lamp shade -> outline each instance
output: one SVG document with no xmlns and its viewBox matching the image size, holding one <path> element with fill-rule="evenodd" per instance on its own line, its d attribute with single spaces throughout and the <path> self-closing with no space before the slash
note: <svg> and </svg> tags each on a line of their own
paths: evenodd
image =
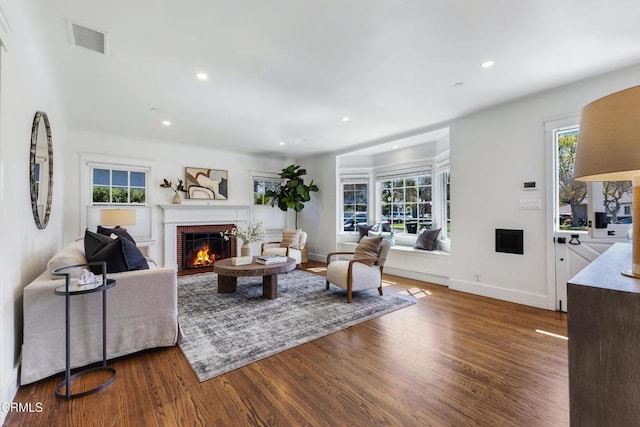
<svg viewBox="0 0 640 427">
<path fill-rule="evenodd" d="M 100 225 L 107 226 L 130 226 L 136 224 L 136 209 L 102 209 L 100 212 Z"/>
<path fill-rule="evenodd" d="M 583 108 L 581 116 L 573 178 L 579 181 L 623 181 L 630 180 L 635 176 L 640 175 L 640 86 L 635 86 L 609 95 L 592 102 Z"/>
<path fill-rule="evenodd" d="M 632 260 L 631 270 L 623 271 L 623 275 L 640 278 L 640 85 L 608 95 L 593 102 L 583 108 L 581 116 L 573 179 L 581 181 L 632 181 L 632 215 L 633 219 Z"/>
</svg>

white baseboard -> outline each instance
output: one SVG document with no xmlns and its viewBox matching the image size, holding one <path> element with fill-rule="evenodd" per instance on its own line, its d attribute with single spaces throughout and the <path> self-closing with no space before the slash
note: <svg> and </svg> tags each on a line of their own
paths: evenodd
<svg viewBox="0 0 640 427">
<path fill-rule="evenodd" d="M 516 303 L 540 308 L 544 309 L 548 309 L 548 299 L 547 295 L 536 294 L 512 290 L 489 285 L 484 283 L 450 279 L 449 284 L 449 289 L 497 299 Z"/>
<path fill-rule="evenodd" d="M 498 287 L 479 282 L 457 280 L 441 275 L 384 266 L 384 273 L 435 284 L 446 286 L 453 290 L 459 291 L 520 304 L 526 305 L 549 310 L 548 304 L 549 304 L 547 295 L 536 294 Z M 326 255 L 318 254 L 309 254 L 309 259 L 320 262 L 326 262 Z"/>
<path fill-rule="evenodd" d="M 315 253 L 309 253 L 308 256 L 309 259 L 313 261 L 322 262 L 326 262 L 326 255 L 319 254 Z"/>
<path fill-rule="evenodd" d="M 450 278 L 439 275 L 422 272 L 418 272 L 409 270 L 390 267 L 384 267 L 383 273 L 387 274 L 421 281 L 445 286 L 449 286 Z"/>
</svg>

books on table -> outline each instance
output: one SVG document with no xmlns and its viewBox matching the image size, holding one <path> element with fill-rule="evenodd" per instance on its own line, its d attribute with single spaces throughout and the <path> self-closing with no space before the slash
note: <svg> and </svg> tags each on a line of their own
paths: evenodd
<svg viewBox="0 0 640 427">
<path fill-rule="evenodd" d="M 277 255 L 262 255 L 264 256 L 259 256 L 256 258 L 256 262 L 262 264 L 268 265 L 269 264 L 273 264 L 286 262 L 289 259 L 285 256 Z"/>
</svg>

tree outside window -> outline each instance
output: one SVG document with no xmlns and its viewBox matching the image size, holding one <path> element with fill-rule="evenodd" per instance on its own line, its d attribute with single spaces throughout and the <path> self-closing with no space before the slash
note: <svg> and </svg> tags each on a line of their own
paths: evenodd
<svg viewBox="0 0 640 427">
<path fill-rule="evenodd" d="M 269 179 L 253 178 L 254 190 L 254 205 L 271 205 L 271 197 L 265 195 L 266 191 L 271 191 L 278 192 L 280 187 L 280 181 L 276 179 Z"/>
<path fill-rule="evenodd" d="M 134 171 L 120 169 L 92 168 L 92 204 L 146 204 L 146 172 Z"/>
<path fill-rule="evenodd" d="M 573 172 L 574 168 L 578 135 L 578 129 L 574 128 L 569 130 L 558 132 L 557 137 L 557 144 L 558 150 L 557 157 L 558 171 L 559 221 L 560 229 L 569 230 L 586 230 L 587 220 L 587 211 L 586 206 L 587 188 L 586 183 L 573 180 Z"/>
<path fill-rule="evenodd" d="M 380 193 L 382 222 L 389 221 L 394 232 L 399 233 L 415 234 L 424 229 L 432 229 L 432 199 L 431 174 L 397 179 L 380 181 Z"/>
<path fill-rule="evenodd" d="M 631 197 L 632 185 L 632 181 L 610 181 L 608 182 L 603 182 L 604 209 L 611 223 L 616 223 L 622 218 L 619 218 L 619 214 L 626 215 L 624 216 L 630 215 L 630 206 L 622 206 L 622 201 L 627 200 L 630 204 Z"/>
<path fill-rule="evenodd" d="M 558 156 L 557 160 L 558 168 L 559 222 L 561 230 L 586 230 L 588 210 L 587 189 L 586 182 L 573 181 L 573 172 L 579 132 L 577 128 L 557 132 Z M 603 207 L 609 223 L 630 222 L 630 206 L 632 185 L 631 181 L 602 182 Z M 597 191 L 599 187 L 595 186 L 593 191 Z"/>
</svg>

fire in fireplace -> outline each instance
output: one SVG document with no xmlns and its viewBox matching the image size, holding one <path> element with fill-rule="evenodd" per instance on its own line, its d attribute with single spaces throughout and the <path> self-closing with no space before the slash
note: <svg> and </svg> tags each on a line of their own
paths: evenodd
<svg viewBox="0 0 640 427">
<path fill-rule="evenodd" d="M 233 225 L 228 225 L 185 226 L 178 226 L 177 247 L 179 273 L 189 274 L 203 268 L 212 267 L 216 261 L 231 257 L 235 250 L 235 239 L 225 240 L 221 234 L 221 232 L 232 229 Z"/>
</svg>

